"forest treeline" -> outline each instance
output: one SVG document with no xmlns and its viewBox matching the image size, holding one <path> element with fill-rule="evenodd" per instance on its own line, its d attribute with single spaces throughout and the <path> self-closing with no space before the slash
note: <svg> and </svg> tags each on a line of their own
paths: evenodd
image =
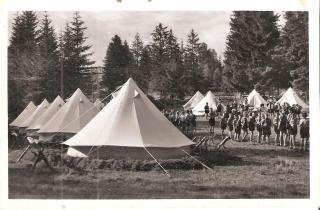
<svg viewBox="0 0 320 210">
<path fill-rule="evenodd" d="M 230 31 L 227 37 L 225 45 L 224 60 L 218 57 L 216 51 L 203 42 L 195 30 L 191 28 L 186 37 L 176 37 L 173 29 L 161 23 L 150 29 L 152 40 L 146 44 L 138 31 L 134 37 L 133 42 L 129 43 L 117 35 L 113 36 L 111 40 L 105 40 L 108 44 L 103 62 L 102 80 L 99 85 L 101 89 L 102 95 L 107 95 L 125 82 L 129 77 L 133 78 L 146 93 L 157 92 L 161 97 L 172 98 L 182 98 L 187 95 L 191 95 L 198 90 L 204 93 L 209 89 L 221 92 L 236 92 L 247 93 L 254 88 L 266 94 L 278 94 L 280 89 L 294 87 L 304 98 L 308 98 L 309 71 L 308 60 L 308 12 L 284 12 L 285 25 L 279 27 L 279 15 L 270 11 L 232 12 L 230 19 Z M 79 87 L 88 95 L 92 94 L 92 78 L 89 68 L 94 66 L 95 61 L 91 60 L 93 52 L 87 42 L 86 31 L 87 27 L 79 12 L 74 12 L 73 17 L 58 34 L 53 26 L 51 17 L 46 13 L 40 17 L 34 11 L 24 11 L 16 14 L 11 26 L 10 39 L 8 49 L 8 92 L 9 118 L 15 117 L 31 99 L 37 104 L 46 97 L 50 102 L 59 94 L 66 99 Z"/>
</svg>

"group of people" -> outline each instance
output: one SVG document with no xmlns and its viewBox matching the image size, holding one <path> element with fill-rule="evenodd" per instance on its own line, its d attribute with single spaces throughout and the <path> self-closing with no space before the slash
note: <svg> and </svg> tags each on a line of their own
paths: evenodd
<svg viewBox="0 0 320 210">
<path fill-rule="evenodd" d="M 214 129 L 216 124 L 216 120 L 220 120 L 221 135 L 222 139 L 227 138 L 236 141 L 246 141 L 247 136 L 249 141 L 255 141 L 261 144 L 270 144 L 272 140 L 274 145 L 286 147 L 287 145 L 291 149 L 297 149 L 296 138 L 299 130 L 299 133 L 301 141 L 300 146 L 301 150 L 308 150 L 309 132 L 309 120 L 307 112 L 303 112 L 301 107 L 298 105 L 291 106 L 286 103 L 282 105 L 276 103 L 276 100 L 271 96 L 267 101 L 267 105 L 263 104 L 258 108 L 250 107 L 246 99 L 241 103 L 237 103 L 237 101 L 223 105 L 220 101 L 215 111 L 206 104 L 204 108 L 205 112 L 205 118 L 208 122 L 210 133 L 214 133 Z M 191 110 L 181 111 L 176 111 L 172 110 L 163 112 L 168 119 L 184 133 L 194 135 L 196 131 L 197 118 Z M 273 129 L 274 139 L 270 139 L 270 138 Z M 257 136 L 253 134 L 257 132 Z"/>
</svg>

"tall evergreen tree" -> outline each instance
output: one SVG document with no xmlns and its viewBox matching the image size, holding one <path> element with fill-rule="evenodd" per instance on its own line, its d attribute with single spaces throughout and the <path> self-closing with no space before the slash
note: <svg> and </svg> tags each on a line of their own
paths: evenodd
<svg viewBox="0 0 320 210">
<path fill-rule="evenodd" d="M 253 12 L 237 11 L 232 14 L 230 22 L 230 33 L 227 37 L 225 56 L 225 61 L 226 66 L 225 68 L 224 77 L 228 77 L 224 81 L 226 82 L 225 86 L 230 89 L 234 89 L 243 92 L 249 92 L 259 81 L 263 81 L 263 73 L 268 65 L 271 63 L 271 56 L 272 50 L 278 42 L 279 32 L 277 27 L 278 15 L 275 15 L 274 12 L 265 11 Z"/>
<path fill-rule="evenodd" d="M 136 34 L 133 41 L 131 48 L 131 51 L 136 65 L 139 66 L 141 61 L 144 45 L 143 47 L 143 43 L 140 37 L 140 35 L 141 34 L 137 33 Z"/>
<path fill-rule="evenodd" d="M 47 13 L 45 13 L 41 23 L 39 37 L 39 41 L 40 55 L 42 58 L 43 63 L 42 64 L 43 75 L 41 81 L 42 91 L 42 95 L 44 99 L 46 97 L 50 102 L 59 94 L 60 90 L 60 86 L 59 82 L 60 78 L 60 68 L 59 59 L 58 44 L 56 35 L 50 19 Z"/>
<path fill-rule="evenodd" d="M 85 24 L 81 17 L 79 12 L 74 12 L 73 19 L 70 24 L 67 24 L 65 29 L 63 41 L 63 59 L 64 85 L 64 93 L 67 97 L 74 92 L 77 88 L 81 88 L 87 94 L 91 94 L 91 81 L 90 72 L 88 72 L 88 67 L 95 63 L 89 59 L 93 53 L 89 51 L 91 46 L 86 44 L 87 37 L 85 35 L 85 31 L 87 28 L 83 25 Z"/>
<path fill-rule="evenodd" d="M 20 14 L 17 14 L 13 24 L 13 28 L 10 39 L 10 43 L 8 49 L 8 72 L 9 104 L 9 111 L 12 116 L 16 116 L 17 113 L 21 111 L 21 107 L 23 107 L 31 100 L 38 104 L 42 99 L 39 84 L 42 72 L 41 65 L 41 59 L 38 44 L 38 20 L 35 12 L 29 11 L 24 11 Z"/>
<path fill-rule="evenodd" d="M 309 81 L 309 53 L 308 30 L 308 12 L 286 12 L 285 15 L 286 22 L 282 30 L 280 40 L 280 44 L 275 48 L 273 56 L 274 65 L 273 67 L 277 72 L 277 77 L 276 81 L 280 84 L 280 88 L 287 88 L 288 86 L 292 86 L 296 89 L 302 92 L 302 94 L 308 99 Z M 285 80 L 286 82 L 282 81 Z"/>
<path fill-rule="evenodd" d="M 189 93 L 192 93 L 198 90 L 204 91 L 203 85 L 204 79 L 203 73 L 199 65 L 200 54 L 199 51 L 200 44 L 198 34 L 192 29 L 189 34 L 188 34 L 186 47 L 185 52 L 185 65 L 187 68 L 187 83 L 190 89 L 189 88 Z"/>
<path fill-rule="evenodd" d="M 113 91 L 119 86 L 126 82 L 129 76 L 129 68 L 130 52 L 129 48 L 127 44 L 122 44 L 122 42 L 121 38 L 117 35 L 115 35 L 109 44 L 104 61 L 104 69 L 103 76 L 101 84 L 102 87 L 109 93 Z"/>
</svg>

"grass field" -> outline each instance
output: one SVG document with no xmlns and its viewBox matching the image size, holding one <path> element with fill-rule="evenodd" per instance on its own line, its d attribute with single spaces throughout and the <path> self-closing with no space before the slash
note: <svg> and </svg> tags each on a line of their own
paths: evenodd
<svg viewBox="0 0 320 210">
<path fill-rule="evenodd" d="M 143 171 L 111 170 L 102 169 L 91 170 L 84 173 L 75 173 L 62 171 L 59 167 L 54 174 L 44 167 L 38 167 L 35 172 L 30 171 L 31 161 L 24 160 L 20 163 L 14 162 L 20 151 L 11 151 L 9 155 L 9 198 L 14 199 L 19 198 L 26 199 L 147 199 L 152 198 L 171 199 L 203 198 L 309 198 L 309 153 L 271 145 L 262 145 L 252 142 L 242 142 L 228 141 L 224 150 L 216 151 L 215 147 L 221 140 L 221 136 L 216 134 L 213 144 L 209 147 L 210 151 L 206 154 L 213 157 L 212 171 L 207 169 L 195 170 L 168 170 L 171 177 L 166 176 L 161 170 Z M 207 124 L 203 121 L 199 126 L 202 133 L 207 131 Z M 216 128 L 216 133 L 220 133 L 220 129 Z"/>
</svg>

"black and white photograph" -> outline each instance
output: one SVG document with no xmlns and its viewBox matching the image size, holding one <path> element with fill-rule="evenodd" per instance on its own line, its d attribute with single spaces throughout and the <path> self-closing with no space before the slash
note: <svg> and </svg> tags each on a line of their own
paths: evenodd
<svg viewBox="0 0 320 210">
<path fill-rule="evenodd" d="M 310 198 L 309 129 L 309 58 L 308 11 L 26 11 L 8 12 L 8 199 L 191 199 Z"/>
<path fill-rule="evenodd" d="M 179 1 L 157 0 L 109 0 L 103 3 L 99 0 L 85 1 L 70 1 L 6 0 L 0 12 L 0 65 L 1 69 L 0 88 L 0 210 L 25 209 L 51 209 L 60 210 L 83 209 L 204 209 L 257 207 L 318 209 L 320 205 L 320 169 L 317 149 L 320 145 L 318 134 L 320 122 L 319 3 L 312 0 L 284 0 L 278 3 L 274 0 L 257 2 L 249 0 L 199 1 L 186 0 L 182 5 Z"/>
</svg>

